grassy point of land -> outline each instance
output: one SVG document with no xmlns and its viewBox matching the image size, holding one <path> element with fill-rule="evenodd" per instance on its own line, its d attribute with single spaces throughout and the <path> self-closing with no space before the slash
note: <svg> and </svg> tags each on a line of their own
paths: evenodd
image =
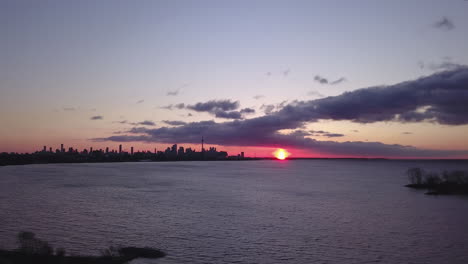
<svg viewBox="0 0 468 264">
<path fill-rule="evenodd" d="M 161 258 L 165 256 L 165 253 L 157 249 L 132 247 L 124 247 L 118 248 L 114 247 L 110 247 L 102 252 L 102 256 L 66 256 L 65 250 L 60 248 L 54 250 L 46 241 L 36 238 L 34 233 L 30 232 L 20 232 L 18 235 L 19 248 L 13 251 L 1 250 L 0 248 L 0 264 L 120 264 L 127 263 L 137 258 Z"/>
<path fill-rule="evenodd" d="M 445 171 L 441 173 L 433 172 L 427 172 L 420 168 L 410 168 L 407 172 L 408 178 L 411 183 L 404 186 L 416 189 L 423 189 L 427 190 L 426 194 L 430 195 L 455 194 L 468 195 L 468 172 L 464 171 Z"/>
</svg>

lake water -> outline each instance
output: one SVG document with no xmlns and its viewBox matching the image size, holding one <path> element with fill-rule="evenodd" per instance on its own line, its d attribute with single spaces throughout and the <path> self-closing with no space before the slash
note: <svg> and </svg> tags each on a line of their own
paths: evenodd
<svg viewBox="0 0 468 264">
<path fill-rule="evenodd" d="M 468 264 L 468 198 L 457 196 L 427 196 L 423 192 L 402 187 L 407 183 L 405 172 L 410 166 L 433 170 L 454 169 L 468 170 L 468 162 L 430 161 L 298 160 L 276 161 L 260 161 L 180 162 L 35 165 L 0 167 L 0 247 L 8 249 L 15 248 L 16 234 L 23 230 L 33 231 L 39 237 L 74 254 L 99 254 L 100 250 L 112 245 L 159 247 L 169 254 L 166 258 L 155 260 L 138 260 L 133 263 L 394 263 L 439 263 Z"/>
</svg>

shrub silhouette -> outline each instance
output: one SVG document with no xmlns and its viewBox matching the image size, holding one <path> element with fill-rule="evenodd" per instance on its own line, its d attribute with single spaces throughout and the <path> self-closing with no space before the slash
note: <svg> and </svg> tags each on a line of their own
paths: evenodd
<svg viewBox="0 0 468 264">
<path fill-rule="evenodd" d="M 39 239 L 34 236 L 36 235 L 32 232 L 20 232 L 17 237 L 18 239 L 19 246 L 18 250 L 23 253 L 27 254 L 44 255 L 52 255 L 53 253 L 53 248 L 50 246 L 48 242 Z"/>
<path fill-rule="evenodd" d="M 106 257 L 118 257 L 120 256 L 119 249 L 118 247 L 111 246 L 105 249 L 100 251 L 101 255 L 101 256 Z"/>
<path fill-rule="evenodd" d="M 31 232 L 20 232 L 17 236 L 19 246 L 17 249 L 12 251 L 0 249 L 0 264 L 4 263 L 15 264 L 121 264 L 128 263 L 134 259 L 139 258 L 160 258 L 165 256 L 165 252 L 156 249 L 145 247 L 114 247 L 112 246 L 100 252 L 103 256 L 65 256 L 65 249 L 61 248 L 57 248 L 54 255 L 54 249 L 47 242 L 37 238 L 35 234 Z"/>
<path fill-rule="evenodd" d="M 409 180 L 411 184 L 422 184 L 422 182 L 423 176 L 425 172 L 420 168 L 411 168 L 407 170 L 407 175 Z"/>
<path fill-rule="evenodd" d="M 62 248 L 57 248 L 55 252 L 55 255 L 61 257 L 65 256 L 66 254 L 66 250 Z"/>
<path fill-rule="evenodd" d="M 411 168 L 407 170 L 407 174 L 410 184 L 406 185 L 407 187 L 416 188 L 427 189 L 432 190 L 427 194 L 449 194 L 453 193 L 462 194 L 468 194 L 468 172 L 464 171 L 454 170 L 456 171 L 445 171 L 440 174 L 436 172 L 426 172 L 420 168 Z"/>
</svg>

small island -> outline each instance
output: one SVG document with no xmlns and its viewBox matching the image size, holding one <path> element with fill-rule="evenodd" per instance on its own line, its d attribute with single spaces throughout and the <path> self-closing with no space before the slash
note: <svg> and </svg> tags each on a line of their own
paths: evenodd
<svg viewBox="0 0 468 264">
<path fill-rule="evenodd" d="M 18 235 L 18 241 L 19 247 L 15 250 L 0 250 L 0 264 L 8 263 L 11 264 L 92 264 L 124 264 L 138 258 L 148 258 L 153 259 L 165 257 L 165 253 L 158 249 L 133 247 L 110 247 L 102 251 L 101 252 L 101 256 L 67 256 L 66 251 L 62 248 L 54 249 L 49 243 L 38 238 L 31 232 L 20 232 Z"/>
<path fill-rule="evenodd" d="M 442 195 L 451 194 L 468 195 L 468 171 L 461 171 L 457 170 L 453 171 L 443 171 L 442 173 L 434 172 L 427 172 L 420 168 L 411 168 L 407 170 L 408 179 L 411 183 L 404 186 L 416 189 L 422 189 L 427 190 L 426 194 L 431 195 Z"/>
</svg>

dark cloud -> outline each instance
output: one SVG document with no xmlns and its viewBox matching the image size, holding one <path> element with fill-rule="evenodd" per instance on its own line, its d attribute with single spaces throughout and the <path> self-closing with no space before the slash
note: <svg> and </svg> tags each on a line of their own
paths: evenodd
<svg viewBox="0 0 468 264">
<path fill-rule="evenodd" d="M 211 100 L 207 102 L 200 102 L 193 105 L 187 105 L 186 108 L 194 111 L 201 112 L 206 112 L 211 114 L 218 118 L 231 119 L 242 119 L 244 113 L 249 113 L 250 109 L 246 108 L 244 112 L 242 111 L 233 111 L 239 109 L 240 105 L 238 101 L 224 100 Z"/>
<path fill-rule="evenodd" d="M 309 135 L 314 136 L 321 136 L 330 138 L 337 137 L 343 137 L 344 135 L 345 134 L 333 133 L 329 132 L 320 130 L 311 130 Z"/>
<path fill-rule="evenodd" d="M 328 79 L 319 75 L 316 75 L 314 78 L 315 81 L 321 84 L 325 84 L 336 85 L 341 83 L 347 80 L 345 79 L 347 78 L 342 77 L 336 80 L 332 81 L 331 81 Z"/>
<path fill-rule="evenodd" d="M 275 105 L 276 104 L 271 104 L 265 105 L 267 104 L 263 104 L 260 106 L 260 110 L 264 111 L 265 114 L 270 114 L 275 111 L 277 111 L 281 109 L 286 105 L 288 101 L 286 100 L 280 103 Z"/>
<path fill-rule="evenodd" d="M 318 75 L 317 74 L 314 78 L 314 80 L 322 84 L 328 84 L 328 79 L 322 77 Z"/>
<path fill-rule="evenodd" d="M 242 114 L 238 111 L 229 111 L 217 110 L 213 112 L 210 113 L 214 113 L 215 117 L 219 118 L 230 119 L 242 119 Z"/>
<path fill-rule="evenodd" d="M 351 132 L 359 133 L 358 132 L 360 131 L 358 130 L 351 130 Z"/>
<path fill-rule="evenodd" d="M 93 116 L 89 119 L 94 120 L 102 120 L 103 118 L 104 117 L 99 115 L 97 116 Z"/>
<path fill-rule="evenodd" d="M 153 126 L 157 125 L 152 121 L 147 120 L 140 122 L 136 123 L 136 125 L 142 125 L 149 126 Z"/>
<path fill-rule="evenodd" d="M 178 88 L 177 90 L 169 91 L 165 94 L 168 96 L 177 96 L 178 95 L 180 90 Z"/>
<path fill-rule="evenodd" d="M 238 109 L 240 105 L 238 101 L 224 100 L 211 100 L 207 102 L 201 102 L 197 103 L 194 105 L 187 105 L 186 109 L 190 109 L 199 112 L 214 112 L 217 110 L 227 111 L 234 110 Z"/>
<path fill-rule="evenodd" d="M 186 125 L 187 123 L 183 121 L 178 121 L 164 120 L 163 122 L 169 125 L 173 126 L 177 126 Z"/>
<path fill-rule="evenodd" d="M 407 135 L 414 134 L 411 132 L 402 132 L 402 134 Z"/>
<path fill-rule="evenodd" d="M 261 117 L 243 120 L 238 120 L 222 123 L 216 123 L 212 121 L 195 122 L 176 127 L 165 127 L 154 129 L 141 128 L 137 130 L 128 131 L 130 135 L 120 136 L 118 140 L 114 137 L 95 139 L 115 141 L 135 141 L 134 132 L 143 133 L 144 141 L 167 143 L 171 142 L 190 143 L 197 143 L 202 135 L 213 144 L 240 146 L 291 147 L 309 149 L 316 153 L 344 155 L 400 157 L 428 157 L 466 155 L 468 151 L 432 150 L 419 149 L 411 146 L 395 145 L 389 145 L 377 142 L 345 142 L 319 141 L 306 137 L 302 134 L 294 133 L 286 135 L 279 133 L 280 130 L 301 128 L 308 122 L 315 122 L 322 119 L 335 120 L 347 120 L 359 123 L 369 123 L 383 121 L 406 122 L 419 122 L 427 120 L 448 125 L 457 125 L 468 124 L 468 67 L 463 67 L 455 70 L 438 73 L 425 77 L 389 86 L 380 86 L 361 89 L 345 93 L 341 95 L 308 101 L 293 102 L 286 105 L 277 111 Z"/>
<path fill-rule="evenodd" d="M 286 69 L 288 70 L 284 70 L 283 73 L 284 76 L 288 76 L 290 73 L 290 69 Z"/>
<path fill-rule="evenodd" d="M 244 114 L 254 113 L 256 111 L 250 108 L 245 108 L 240 111 L 236 111 L 240 106 L 239 101 L 234 101 L 226 99 L 227 100 L 212 100 L 205 102 L 199 102 L 195 104 L 191 105 L 186 105 L 182 103 L 173 105 L 173 104 L 161 107 L 160 108 L 171 110 L 175 108 L 176 109 L 186 109 L 198 112 L 206 112 L 211 114 L 218 118 L 231 119 L 242 119 Z"/>
<path fill-rule="evenodd" d="M 449 19 L 446 17 L 444 17 L 440 19 L 442 20 L 436 21 L 433 25 L 434 27 L 445 31 L 449 31 L 455 28 L 455 26 L 453 22 Z"/>
<path fill-rule="evenodd" d="M 144 102 L 145 100 L 142 99 L 142 100 L 137 101 L 136 104 L 140 104 Z"/>
<path fill-rule="evenodd" d="M 252 97 L 257 100 L 261 99 L 265 97 L 264 95 L 256 95 Z"/>
<path fill-rule="evenodd" d="M 389 86 L 381 86 L 361 89 L 339 95 L 305 102 L 300 102 L 294 107 L 287 106 L 278 114 L 292 116 L 301 121 L 315 121 L 319 119 L 342 120 L 348 120 L 360 123 L 369 123 L 383 121 L 418 122 L 427 120 L 448 125 L 457 125 L 468 124 L 468 110 L 466 106 L 468 102 L 468 67 L 460 67 L 454 70 L 436 73 L 430 76 Z"/>
<path fill-rule="evenodd" d="M 254 114 L 256 112 L 255 109 L 249 108 L 244 108 L 240 110 L 240 113 L 243 114 Z"/>
</svg>

